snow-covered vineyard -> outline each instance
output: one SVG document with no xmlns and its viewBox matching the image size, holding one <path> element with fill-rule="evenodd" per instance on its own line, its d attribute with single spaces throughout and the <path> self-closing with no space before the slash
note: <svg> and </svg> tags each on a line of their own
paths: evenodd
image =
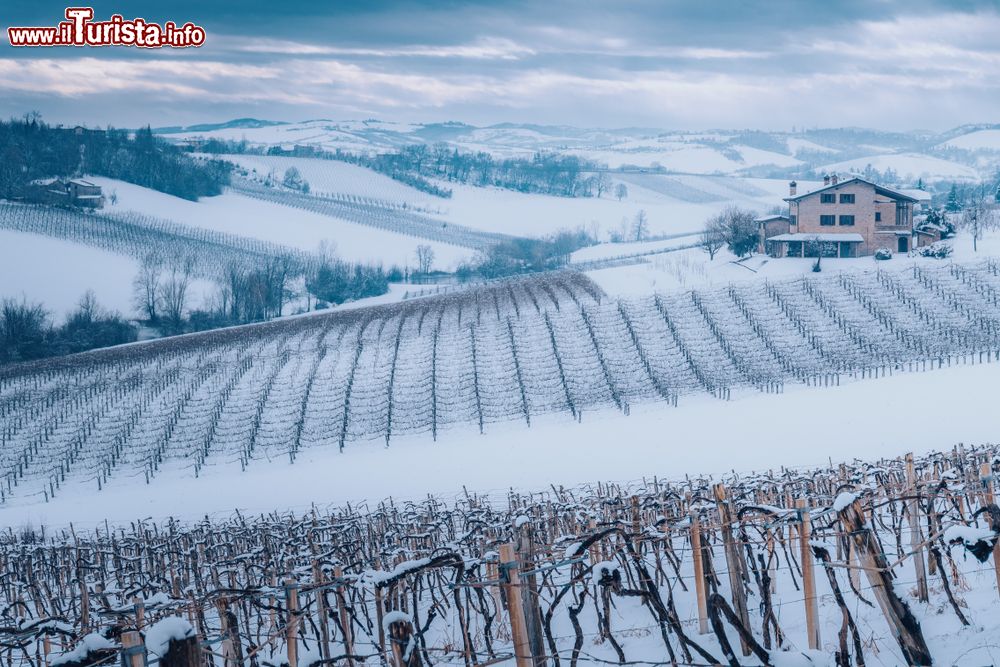
<svg viewBox="0 0 1000 667">
<path fill-rule="evenodd" d="M 432 497 L 416 502 L 385 501 L 374 505 L 179 523 L 173 520 L 83 531 L 8 531 L 0 537 L 0 585 L 11 604 L 2 611 L 0 655 L 7 665 L 95 665 L 115 662 L 127 646 L 126 665 L 160 664 L 273 665 L 515 665 L 641 664 L 646 665 L 878 665 L 985 664 L 992 662 L 989 639 L 1000 629 L 991 614 L 999 572 L 996 526 L 1000 519 L 991 481 L 1000 467 L 996 447 L 958 447 L 941 453 L 804 470 L 776 470 L 744 477 L 657 479 L 491 496 L 468 494 L 450 502 Z"/>
<path fill-rule="evenodd" d="M 233 187 L 234 191 L 247 196 L 293 208 L 301 209 L 362 225 L 410 236 L 480 250 L 512 238 L 505 234 L 477 230 L 455 223 L 450 223 L 419 213 L 407 210 L 398 205 L 383 201 L 335 194 L 319 196 L 257 185 L 250 182 L 242 182 Z"/>
<path fill-rule="evenodd" d="M 10 367 L 0 371 L 0 460 L 2 501 L 47 501 L 69 482 L 98 490 L 113 476 L 149 481 L 167 467 L 198 475 L 206 466 L 239 465 L 243 470 L 259 461 L 292 460 L 306 448 L 339 447 L 356 440 L 390 440 L 400 434 L 427 433 L 436 438 L 448 427 L 518 420 L 530 426 L 534 415 L 563 412 L 583 420 L 585 411 L 612 406 L 628 413 L 632 404 L 653 401 L 676 403 L 685 395 L 707 392 L 723 400 L 739 390 L 779 393 L 787 382 L 830 385 L 849 377 L 995 361 L 1000 351 L 1000 265 L 988 262 L 891 273 L 879 272 L 823 276 L 780 282 L 760 282 L 624 301 L 610 300 L 582 274 L 566 272 L 502 281 L 439 296 L 173 338 Z"/>
<path fill-rule="evenodd" d="M 0 202 L 0 228 L 52 237 L 91 246 L 140 260 L 151 255 L 168 258 L 178 256 L 191 259 L 196 276 L 215 277 L 220 268 L 232 264 L 253 266 L 280 258 L 305 265 L 313 258 L 310 254 L 278 244 L 176 223 L 172 221 L 134 213 L 96 213 L 56 207 L 32 206 L 16 203 Z"/>
</svg>

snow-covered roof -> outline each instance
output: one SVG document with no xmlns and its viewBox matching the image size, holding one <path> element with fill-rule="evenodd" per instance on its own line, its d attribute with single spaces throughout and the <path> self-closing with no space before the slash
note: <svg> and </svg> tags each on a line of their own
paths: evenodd
<svg viewBox="0 0 1000 667">
<path fill-rule="evenodd" d="M 768 222 L 777 220 L 781 220 L 790 221 L 789 217 L 784 215 L 777 214 L 775 215 L 771 215 L 755 218 L 755 221 L 759 223 Z"/>
<path fill-rule="evenodd" d="M 892 234 L 898 236 L 909 236 L 912 234 L 912 230 L 908 229 L 903 230 L 876 230 L 875 234 Z"/>
<path fill-rule="evenodd" d="M 928 191 L 917 189 L 899 189 L 898 192 L 921 202 L 931 202 L 932 196 Z"/>
<path fill-rule="evenodd" d="M 73 179 L 68 182 L 70 183 L 82 186 L 91 187 L 98 187 L 94 183 L 81 179 Z"/>
<path fill-rule="evenodd" d="M 866 183 L 873 186 L 877 194 L 888 197 L 892 199 L 900 199 L 915 202 L 920 201 L 916 198 L 908 195 L 896 190 L 889 189 L 866 180 L 859 177 L 851 177 L 833 183 L 825 184 L 820 188 L 805 192 L 789 196 L 784 198 L 785 201 L 796 201 L 806 197 L 851 183 L 856 182 Z"/>
<path fill-rule="evenodd" d="M 822 242 L 863 242 L 864 240 L 861 234 L 855 233 L 789 233 L 772 236 L 766 240 L 770 241 L 799 242 L 819 241 Z"/>
</svg>

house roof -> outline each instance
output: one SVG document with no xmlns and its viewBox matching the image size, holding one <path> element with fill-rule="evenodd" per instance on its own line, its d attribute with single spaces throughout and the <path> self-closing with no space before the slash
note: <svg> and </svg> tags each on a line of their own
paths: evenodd
<svg viewBox="0 0 1000 667">
<path fill-rule="evenodd" d="M 756 222 L 761 223 L 773 221 L 777 220 L 781 220 L 790 221 L 790 218 L 787 216 L 779 214 L 769 215 L 756 218 L 755 219 Z"/>
<path fill-rule="evenodd" d="M 901 189 L 896 192 L 913 198 L 918 201 L 924 202 L 928 202 L 932 200 L 932 194 L 926 191 L 919 189 Z"/>
<path fill-rule="evenodd" d="M 776 235 L 767 239 L 769 241 L 794 242 L 806 242 L 810 241 L 831 242 L 863 242 L 864 239 L 860 233 L 789 233 L 785 234 Z"/>
<path fill-rule="evenodd" d="M 822 187 L 818 189 L 783 198 L 786 201 L 797 201 L 810 196 L 820 193 L 854 182 L 860 182 L 873 186 L 877 194 L 893 199 L 914 202 L 920 201 L 915 198 L 898 191 L 883 187 L 859 177 L 851 177 Z"/>
</svg>

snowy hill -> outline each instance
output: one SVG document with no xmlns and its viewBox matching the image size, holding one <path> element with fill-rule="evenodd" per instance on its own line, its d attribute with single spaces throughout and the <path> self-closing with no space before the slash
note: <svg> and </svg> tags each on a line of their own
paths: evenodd
<svg viewBox="0 0 1000 667">
<path fill-rule="evenodd" d="M 883 162 L 902 175 L 909 174 L 929 180 L 979 178 L 998 164 L 995 126 L 968 126 L 937 134 L 922 132 L 887 132 L 857 128 L 806 129 L 787 132 L 768 132 L 718 129 L 705 132 L 680 132 L 651 128 L 582 128 L 505 123 L 481 128 L 463 123 L 399 124 L 373 120 L 357 121 L 313 120 L 298 122 L 283 122 L 240 119 L 233 122 L 157 130 L 165 138 L 177 140 L 214 138 L 248 142 L 260 146 L 312 145 L 336 152 L 369 153 L 392 150 L 404 145 L 443 142 L 461 150 L 487 152 L 499 157 L 530 156 L 537 152 L 555 152 L 575 155 L 616 168 L 662 169 L 674 173 L 799 177 L 844 163 L 851 165 Z M 961 149 L 961 154 L 952 154 L 953 149 Z"/>
<path fill-rule="evenodd" d="M 613 301 L 579 273 L 559 273 L 501 282 L 441 296 L 188 335 L 0 369 L 0 411 L 9 427 L 0 432 L 0 470 L 12 483 L 3 496 L 4 502 L 37 503 L 68 486 L 92 491 L 139 477 L 151 480 L 163 474 L 197 476 L 214 468 L 267 469 L 273 460 L 295 460 L 311 450 L 350 448 L 373 439 L 389 445 L 402 436 L 424 442 L 502 425 L 558 417 L 568 422 L 611 408 L 629 414 L 634 407 L 681 405 L 701 395 L 727 399 L 755 393 L 780 394 L 786 385 L 832 385 L 879 372 L 927 369 L 957 356 L 978 361 L 993 360 L 1000 348 L 1000 311 L 993 296 L 1000 290 L 1000 270 L 995 262 L 921 268 L 900 273 L 870 272 L 768 282 L 756 281 L 725 287 Z"/>
</svg>

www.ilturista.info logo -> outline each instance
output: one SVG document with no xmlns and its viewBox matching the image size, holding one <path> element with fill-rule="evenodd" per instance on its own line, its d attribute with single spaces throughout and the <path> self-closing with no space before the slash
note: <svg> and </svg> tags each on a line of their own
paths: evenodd
<svg viewBox="0 0 1000 667">
<path fill-rule="evenodd" d="M 206 35 L 205 29 L 190 22 L 180 26 L 170 20 L 161 25 L 138 18 L 127 20 L 118 14 L 112 15 L 109 21 L 93 21 L 94 11 L 89 7 L 70 7 L 65 10 L 65 20 L 53 27 L 9 27 L 7 31 L 10 45 L 16 47 L 87 46 L 131 46 L 145 48 L 157 48 L 168 47 L 175 48 L 198 47 L 205 43 Z"/>
</svg>

